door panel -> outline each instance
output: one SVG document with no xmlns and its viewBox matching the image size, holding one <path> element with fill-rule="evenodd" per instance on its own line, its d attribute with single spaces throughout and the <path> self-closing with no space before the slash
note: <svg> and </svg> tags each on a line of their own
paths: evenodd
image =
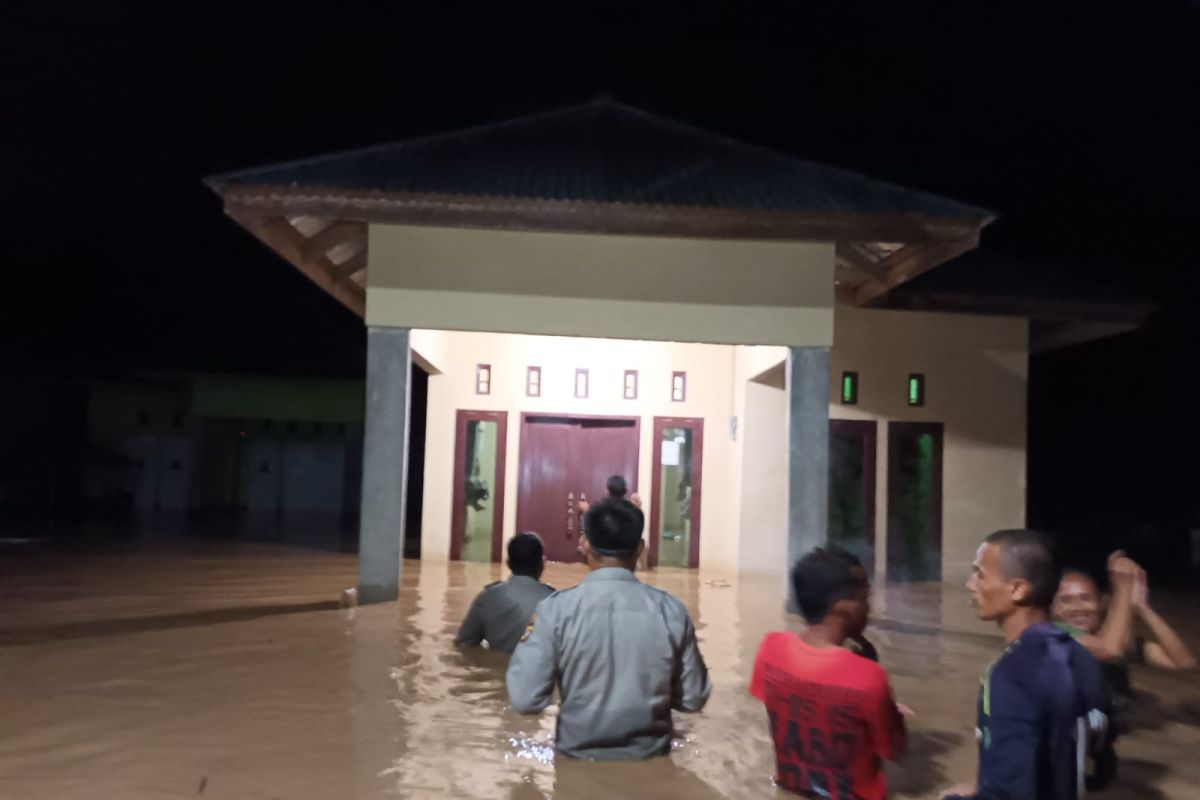
<svg viewBox="0 0 1200 800">
<path fill-rule="evenodd" d="M 593 500 L 604 497 L 606 479 L 613 474 L 624 475 L 632 488 L 636 487 L 639 426 L 637 419 L 525 414 L 522 419 L 517 525 L 518 531 L 532 531 L 542 537 L 549 561 L 578 561 L 577 547 L 581 523 L 577 505 L 581 492 Z"/>
<path fill-rule="evenodd" d="M 620 475 L 625 479 L 631 494 L 637 491 L 639 442 L 636 423 L 631 420 L 610 421 L 606 420 L 583 420 L 573 438 L 572 469 L 577 489 L 585 494 L 593 502 L 605 497 L 607 479 L 614 475 Z"/>
<path fill-rule="evenodd" d="M 943 426 L 938 423 L 891 422 L 889 426 L 887 577 L 893 581 L 940 581 L 942 576 L 942 458 Z"/>
<path fill-rule="evenodd" d="M 852 420 L 830 420 L 829 493 L 829 541 L 850 551 L 861 560 L 868 575 L 874 574 L 875 535 L 876 443 L 877 426 L 874 421 Z"/>
<path fill-rule="evenodd" d="M 649 566 L 699 567 L 699 557 L 703 454 L 703 418 L 656 417 L 653 440 L 654 451 Z"/>
<path fill-rule="evenodd" d="M 451 525 L 451 559 L 496 563 L 501 560 L 507 429 L 507 412 L 459 411 L 456 418 L 456 440 L 452 520 Z"/>
</svg>

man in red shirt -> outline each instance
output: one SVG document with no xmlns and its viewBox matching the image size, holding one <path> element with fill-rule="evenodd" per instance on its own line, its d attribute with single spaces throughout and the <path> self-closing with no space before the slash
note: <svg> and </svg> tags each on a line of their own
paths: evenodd
<svg viewBox="0 0 1200 800">
<path fill-rule="evenodd" d="M 749 692 L 766 705 L 777 760 L 776 784 L 804 796 L 851 800 L 883 800 L 887 792 L 882 760 L 896 760 L 904 749 L 905 729 L 885 672 L 879 665 L 842 647 L 844 641 L 861 635 L 867 623 L 869 608 L 867 583 L 845 560 L 819 549 L 801 558 L 790 573 L 796 598 L 808 626 L 802 633 L 768 632 L 758 651 Z"/>
</svg>

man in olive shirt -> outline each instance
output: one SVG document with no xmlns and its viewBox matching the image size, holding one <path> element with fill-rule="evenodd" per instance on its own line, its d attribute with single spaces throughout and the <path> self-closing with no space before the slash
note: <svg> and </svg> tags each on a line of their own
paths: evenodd
<svg viewBox="0 0 1200 800">
<path fill-rule="evenodd" d="M 456 638 L 456 644 L 478 645 L 486 641 L 490 650 L 510 652 L 515 648 L 539 602 L 554 592 L 553 588 L 539 581 L 544 568 L 544 549 L 540 538 L 535 533 L 519 533 L 507 545 L 508 565 L 513 575 L 506 581 L 489 584 L 474 600 Z"/>
<path fill-rule="evenodd" d="M 669 753 L 673 728 L 671 711 L 696 712 L 704 707 L 712 688 L 697 644 L 694 626 L 683 604 L 669 593 L 642 583 L 632 574 L 642 547 L 643 513 L 629 501 L 609 498 L 590 506 L 579 546 L 591 571 L 577 587 L 555 593 L 540 603 L 508 666 L 507 683 L 510 702 L 519 713 L 537 714 L 548 706 L 557 683 L 560 699 L 555 749 L 566 756 L 599 760 L 640 759 Z"/>
</svg>

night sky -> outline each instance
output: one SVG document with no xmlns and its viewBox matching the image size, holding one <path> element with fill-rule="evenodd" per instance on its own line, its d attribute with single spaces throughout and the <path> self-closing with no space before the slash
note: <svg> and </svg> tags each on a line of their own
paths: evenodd
<svg viewBox="0 0 1200 800">
<path fill-rule="evenodd" d="M 1034 359 L 1031 389 L 1031 518 L 1079 538 L 1088 536 L 1082 517 L 1109 502 L 1131 519 L 1161 526 L 1173 542 L 1199 519 L 1196 424 L 1182 414 L 1197 406 L 1194 389 L 1199 274 L 1200 4 L 1184 2 L 1097 3 L 786 3 L 568 4 L 518 14 L 516 5 L 309 3 L 197 4 L 33 0 L 6 3 L 0 11 L 0 103 L 7 262 L 0 297 L 0 354 L 8 377 L 90 377 L 150 368 L 357 376 L 363 373 L 362 323 L 222 215 L 219 201 L 199 181 L 208 174 L 484 122 L 587 99 L 599 93 L 746 140 L 992 208 L 1002 217 L 984 233 L 984 247 L 1161 304 L 1163 312 L 1145 332 Z"/>
</svg>

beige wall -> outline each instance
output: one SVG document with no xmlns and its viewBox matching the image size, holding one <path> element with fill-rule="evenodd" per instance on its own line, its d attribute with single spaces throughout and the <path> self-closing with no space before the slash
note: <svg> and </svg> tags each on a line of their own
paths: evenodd
<svg viewBox="0 0 1200 800">
<path fill-rule="evenodd" d="M 366 323 L 378 326 L 624 338 L 728 344 L 787 344 L 827 346 L 832 338 L 834 245 L 808 242 L 758 242 L 371 225 Z"/>
<path fill-rule="evenodd" d="M 535 411 L 637 416 L 642 418 L 638 492 L 652 505 L 651 486 L 653 416 L 705 417 L 701 564 L 706 569 L 783 574 L 786 568 L 786 402 L 780 379 L 786 348 L 744 347 L 417 330 L 413 334 L 413 347 L 441 373 L 430 376 L 422 556 L 439 559 L 448 557 L 455 410 L 509 410 L 504 537 L 515 533 L 520 411 Z M 943 575 L 948 582 L 963 579 L 979 540 L 992 530 L 1024 524 L 1027 355 L 1027 325 L 1023 320 L 839 308 L 831 364 L 830 417 L 878 420 L 876 544 L 877 566 L 886 565 L 887 421 L 902 420 L 943 422 L 945 428 L 944 451 Z M 837 397 L 842 370 L 856 370 L 861 378 L 859 406 L 841 406 Z M 926 374 L 927 405 L 910 409 L 904 400 L 908 373 Z M 474 395 L 474 370 L 479 362 L 493 365 L 493 392 L 487 396 Z M 672 403 L 669 398 L 670 373 L 680 369 L 688 371 L 688 402 Z M 639 369 L 639 401 L 625 401 L 620 396 L 624 369 Z M 525 367 L 542 367 L 543 397 L 524 396 Z M 572 382 L 577 366 L 590 369 L 590 399 L 575 399 Z M 737 418 L 737 438 L 730 437 L 730 416 Z"/>
<path fill-rule="evenodd" d="M 1026 320 L 959 315 L 837 308 L 834 345 L 831 355 L 831 418 L 878 420 L 876 528 L 876 570 L 886 566 L 887 452 L 887 420 L 943 422 L 943 579 L 949 583 L 964 580 L 980 540 L 995 529 L 1022 526 L 1025 522 L 1028 325 Z M 924 373 L 927 399 L 924 407 L 910 408 L 905 401 L 908 374 Z M 859 372 L 859 405 L 840 405 L 840 375 L 846 370 Z"/>
<path fill-rule="evenodd" d="M 701 511 L 701 563 L 710 569 L 735 569 L 737 557 L 736 528 L 729 525 L 733 515 L 730 493 L 719 488 L 728 482 L 732 448 L 728 423 L 732 410 L 734 349 L 729 346 L 414 330 L 411 345 L 441 372 L 429 378 L 422 544 L 422 558 L 448 558 L 452 500 L 454 423 L 456 410 L 508 410 L 504 526 L 504 540 L 515 534 L 521 411 L 641 416 L 641 439 L 638 487 L 650 514 L 654 513 L 651 491 L 654 416 L 704 417 L 704 481 Z M 491 364 L 493 387 L 490 395 L 475 395 L 474 372 L 478 363 Z M 525 396 L 526 366 L 542 367 L 542 397 L 531 398 Z M 679 404 L 670 400 L 671 372 L 687 371 L 687 400 Z M 625 369 L 639 370 L 639 400 L 627 401 L 621 396 Z M 576 367 L 589 368 L 589 399 L 575 399 L 572 385 Z M 428 354 L 441 353 L 436 360 Z"/>
</svg>

